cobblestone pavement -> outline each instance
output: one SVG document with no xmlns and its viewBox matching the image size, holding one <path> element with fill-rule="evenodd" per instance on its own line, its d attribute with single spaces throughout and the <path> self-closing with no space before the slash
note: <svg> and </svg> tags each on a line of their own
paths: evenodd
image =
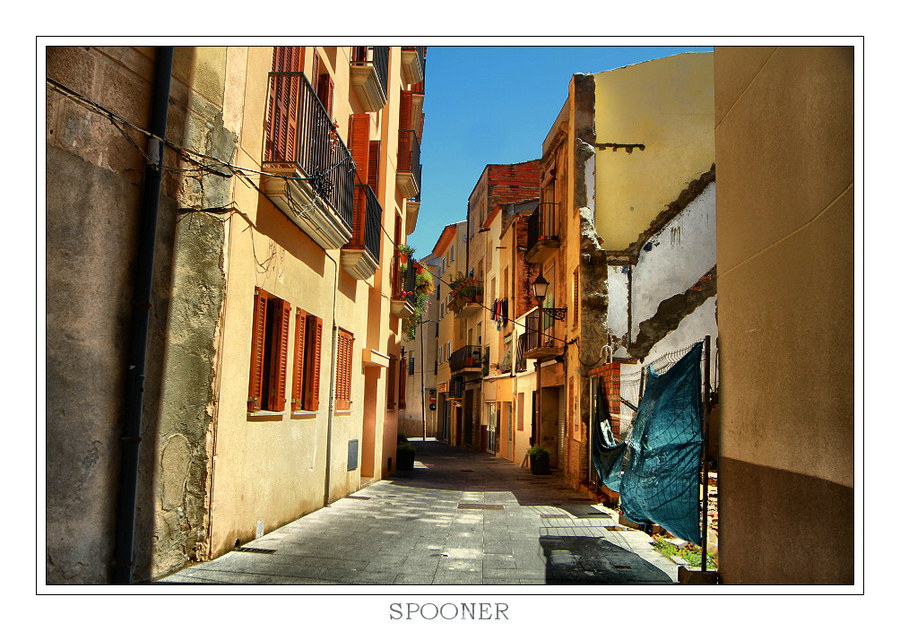
<svg viewBox="0 0 900 631">
<path fill-rule="evenodd" d="M 190 567 L 163 579 L 162 583 L 275 584 L 583 584 L 668 584 L 677 582 L 677 565 L 654 550 L 646 533 L 619 528 L 616 513 L 568 489 L 557 472 L 547 476 L 532 475 L 530 470 L 486 454 L 446 446 L 438 441 L 412 441 L 417 450 L 415 470 L 380 481 L 244 545 L 249 551 L 233 551 L 211 561 Z"/>
</svg>

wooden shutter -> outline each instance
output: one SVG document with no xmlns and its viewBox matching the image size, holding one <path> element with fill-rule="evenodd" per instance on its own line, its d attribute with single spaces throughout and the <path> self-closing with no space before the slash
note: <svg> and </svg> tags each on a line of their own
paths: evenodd
<svg viewBox="0 0 900 631">
<path fill-rule="evenodd" d="M 285 410 L 286 392 L 286 379 L 289 360 L 288 356 L 291 306 L 287 301 L 276 299 L 275 312 L 276 321 L 273 328 L 269 386 L 267 410 L 280 411 Z"/>
<path fill-rule="evenodd" d="M 266 159 L 276 161 L 292 161 L 296 159 L 295 154 L 298 117 L 300 77 L 281 76 L 272 78 L 269 87 L 269 102 L 266 145 Z M 302 72 L 304 53 L 303 47 L 275 47 L 273 55 L 273 72 Z"/>
<path fill-rule="evenodd" d="M 399 409 L 405 409 L 406 405 L 405 395 L 406 393 L 406 369 L 407 361 L 405 358 L 400 361 L 398 380 L 398 395 L 399 403 L 398 405 Z"/>
<path fill-rule="evenodd" d="M 296 311 L 295 322 L 295 341 L 293 363 L 292 388 L 291 411 L 298 411 L 303 409 L 304 399 L 304 392 L 303 385 L 304 381 L 306 338 L 306 329 L 308 314 L 304 311 L 298 308 Z"/>
<path fill-rule="evenodd" d="M 577 266 L 573 272 L 573 308 L 572 321 L 574 327 L 578 324 L 580 306 L 580 268 Z"/>
<path fill-rule="evenodd" d="M 393 409 L 396 405 L 396 366 L 397 360 L 395 356 L 391 355 L 389 357 L 389 362 L 387 380 L 387 386 L 388 390 L 387 397 L 387 409 Z"/>
<path fill-rule="evenodd" d="M 342 410 L 349 410 L 351 401 L 352 361 L 352 351 L 354 338 L 351 333 L 339 328 L 338 335 L 337 364 L 336 368 L 335 405 L 335 409 Z"/>
<path fill-rule="evenodd" d="M 251 356 L 248 401 L 248 411 L 260 411 L 263 398 L 262 388 L 265 350 L 266 309 L 269 295 L 263 290 L 256 287 L 254 301 L 253 322 L 251 334 Z"/>
<path fill-rule="evenodd" d="M 379 167 L 380 157 L 380 141 L 374 140 L 369 143 L 368 175 L 367 182 L 368 184 L 377 195 L 378 190 Z"/>
<path fill-rule="evenodd" d="M 357 167 L 356 172 L 358 181 L 362 183 L 368 183 L 369 164 L 370 156 L 369 138 L 370 128 L 370 116 L 368 113 L 351 115 L 350 119 L 349 148 Z"/>
<path fill-rule="evenodd" d="M 317 89 L 317 93 L 328 115 L 330 120 L 333 116 L 333 106 L 334 82 L 330 75 L 326 72 L 322 72 L 318 78 Z"/>
<path fill-rule="evenodd" d="M 317 411 L 319 407 L 319 397 L 322 331 L 322 319 L 313 315 L 308 315 L 306 327 L 306 371 L 304 389 L 304 408 L 311 411 Z"/>
</svg>

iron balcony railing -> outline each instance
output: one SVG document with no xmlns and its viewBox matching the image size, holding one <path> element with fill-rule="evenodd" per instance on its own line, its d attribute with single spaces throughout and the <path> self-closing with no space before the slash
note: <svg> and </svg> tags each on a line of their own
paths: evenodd
<svg viewBox="0 0 900 631">
<path fill-rule="evenodd" d="M 450 357 L 450 370 L 455 371 L 462 370 L 466 368 L 481 368 L 481 347 L 474 345 L 468 345 L 460 348 L 453 352 Z"/>
<path fill-rule="evenodd" d="M 372 65 L 380 82 L 383 94 L 387 95 L 388 72 L 390 47 L 379 47 L 353 47 L 351 61 L 355 65 Z"/>
<path fill-rule="evenodd" d="M 519 338 L 524 340 L 523 353 L 536 348 L 556 346 L 560 344 L 562 326 L 556 324 L 565 320 L 566 308 L 547 308 L 545 309 L 538 309 L 526 315 L 525 320 L 526 332 Z M 540 322 L 542 315 L 544 321 Z"/>
<path fill-rule="evenodd" d="M 416 301 L 415 291 L 416 283 L 416 272 L 413 259 L 408 259 L 405 264 L 405 272 L 402 268 L 403 262 L 399 256 L 394 256 L 392 263 L 392 300 L 405 300 L 415 307 Z"/>
<path fill-rule="evenodd" d="M 536 210 L 527 218 L 527 249 L 529 250 L 536 245 L 539 241 L 559 238 L 559 203 L 555 202 L 541 202 Z"/>
<path fill-rule="evenodd" d="M 353 247 L 364 247 L 375 261 L 379 261 L 380 251 L 380 236 L 382 212 L 382 208 L 376 195 L 369 185 L 357 183 L 356 188 L 357 203 L 356 210 L 364 213 L 364 221 L 361 226 L 361 230 L 355 229 L 348 246 Z"/>
<path fill-rule="evenodd" d="M 348 227 L 352 227 L 355 177 L 355 164 L 346 146 L 342 141 L 325 107 L 303 73 L 289 72 L 269 72 L 267 134 L 263 166 L 273 169 L 293 169 L 298 167 L 316 193 L 333 208 Z"/>
<path fill-rule="evenodd" d="M 417 134 L 415 130 L 400 130 L 399 135 L 398 160 L 398 164 L 397 168 L 399 172 L 408 173 L 412 174 L 416 184 L 417 189 L 421 191 L 421 177 L 422 169 L 420 159 L 420 145 Z"/>
</svg>

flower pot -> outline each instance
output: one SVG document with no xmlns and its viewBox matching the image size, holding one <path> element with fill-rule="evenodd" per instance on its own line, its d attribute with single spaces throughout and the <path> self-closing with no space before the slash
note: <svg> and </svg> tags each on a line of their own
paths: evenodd
<svg viewBox="0 0 900 631">
<path fill-rule="evenodd" d="M 543 452 L 529 456 L 530 460 L 530 465 L 532 473 L 536 475 L 545 475 L 550 474 L 549 453 L 545 452 Z"/>
<path fill-rule="evenodd" d="M 415 453 L 415 449 L 397 449 L 397 470 L 404 471 L 411 471 L 414 469 Z"/>
</svg>

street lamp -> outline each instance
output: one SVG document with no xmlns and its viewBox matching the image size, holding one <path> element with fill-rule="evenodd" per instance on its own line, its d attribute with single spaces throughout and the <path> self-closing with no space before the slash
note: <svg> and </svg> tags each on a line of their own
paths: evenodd
<svg viewBox="0 0 900 631">
<path fill-rule="evenodd" d="M 537 343 L 540 347 L 543 334 L 543 303 L 546 296 L 549 285 L 549 281 L 544 278 L 541 272 L 537 278 L 532 282 L 532 292 L 538 303 L 539 311 L 538 323 L 537 325 L 538 329 L 536 337 Z M 541 441 L 542 386 L 541 381 L 541 360 L 538 356 L 535 363 L 536 381 L 537 394 L 536 398 L 535 431 L 536 436 L 532 437 L 532 443 L 540 445 Z"/>
</svg>

